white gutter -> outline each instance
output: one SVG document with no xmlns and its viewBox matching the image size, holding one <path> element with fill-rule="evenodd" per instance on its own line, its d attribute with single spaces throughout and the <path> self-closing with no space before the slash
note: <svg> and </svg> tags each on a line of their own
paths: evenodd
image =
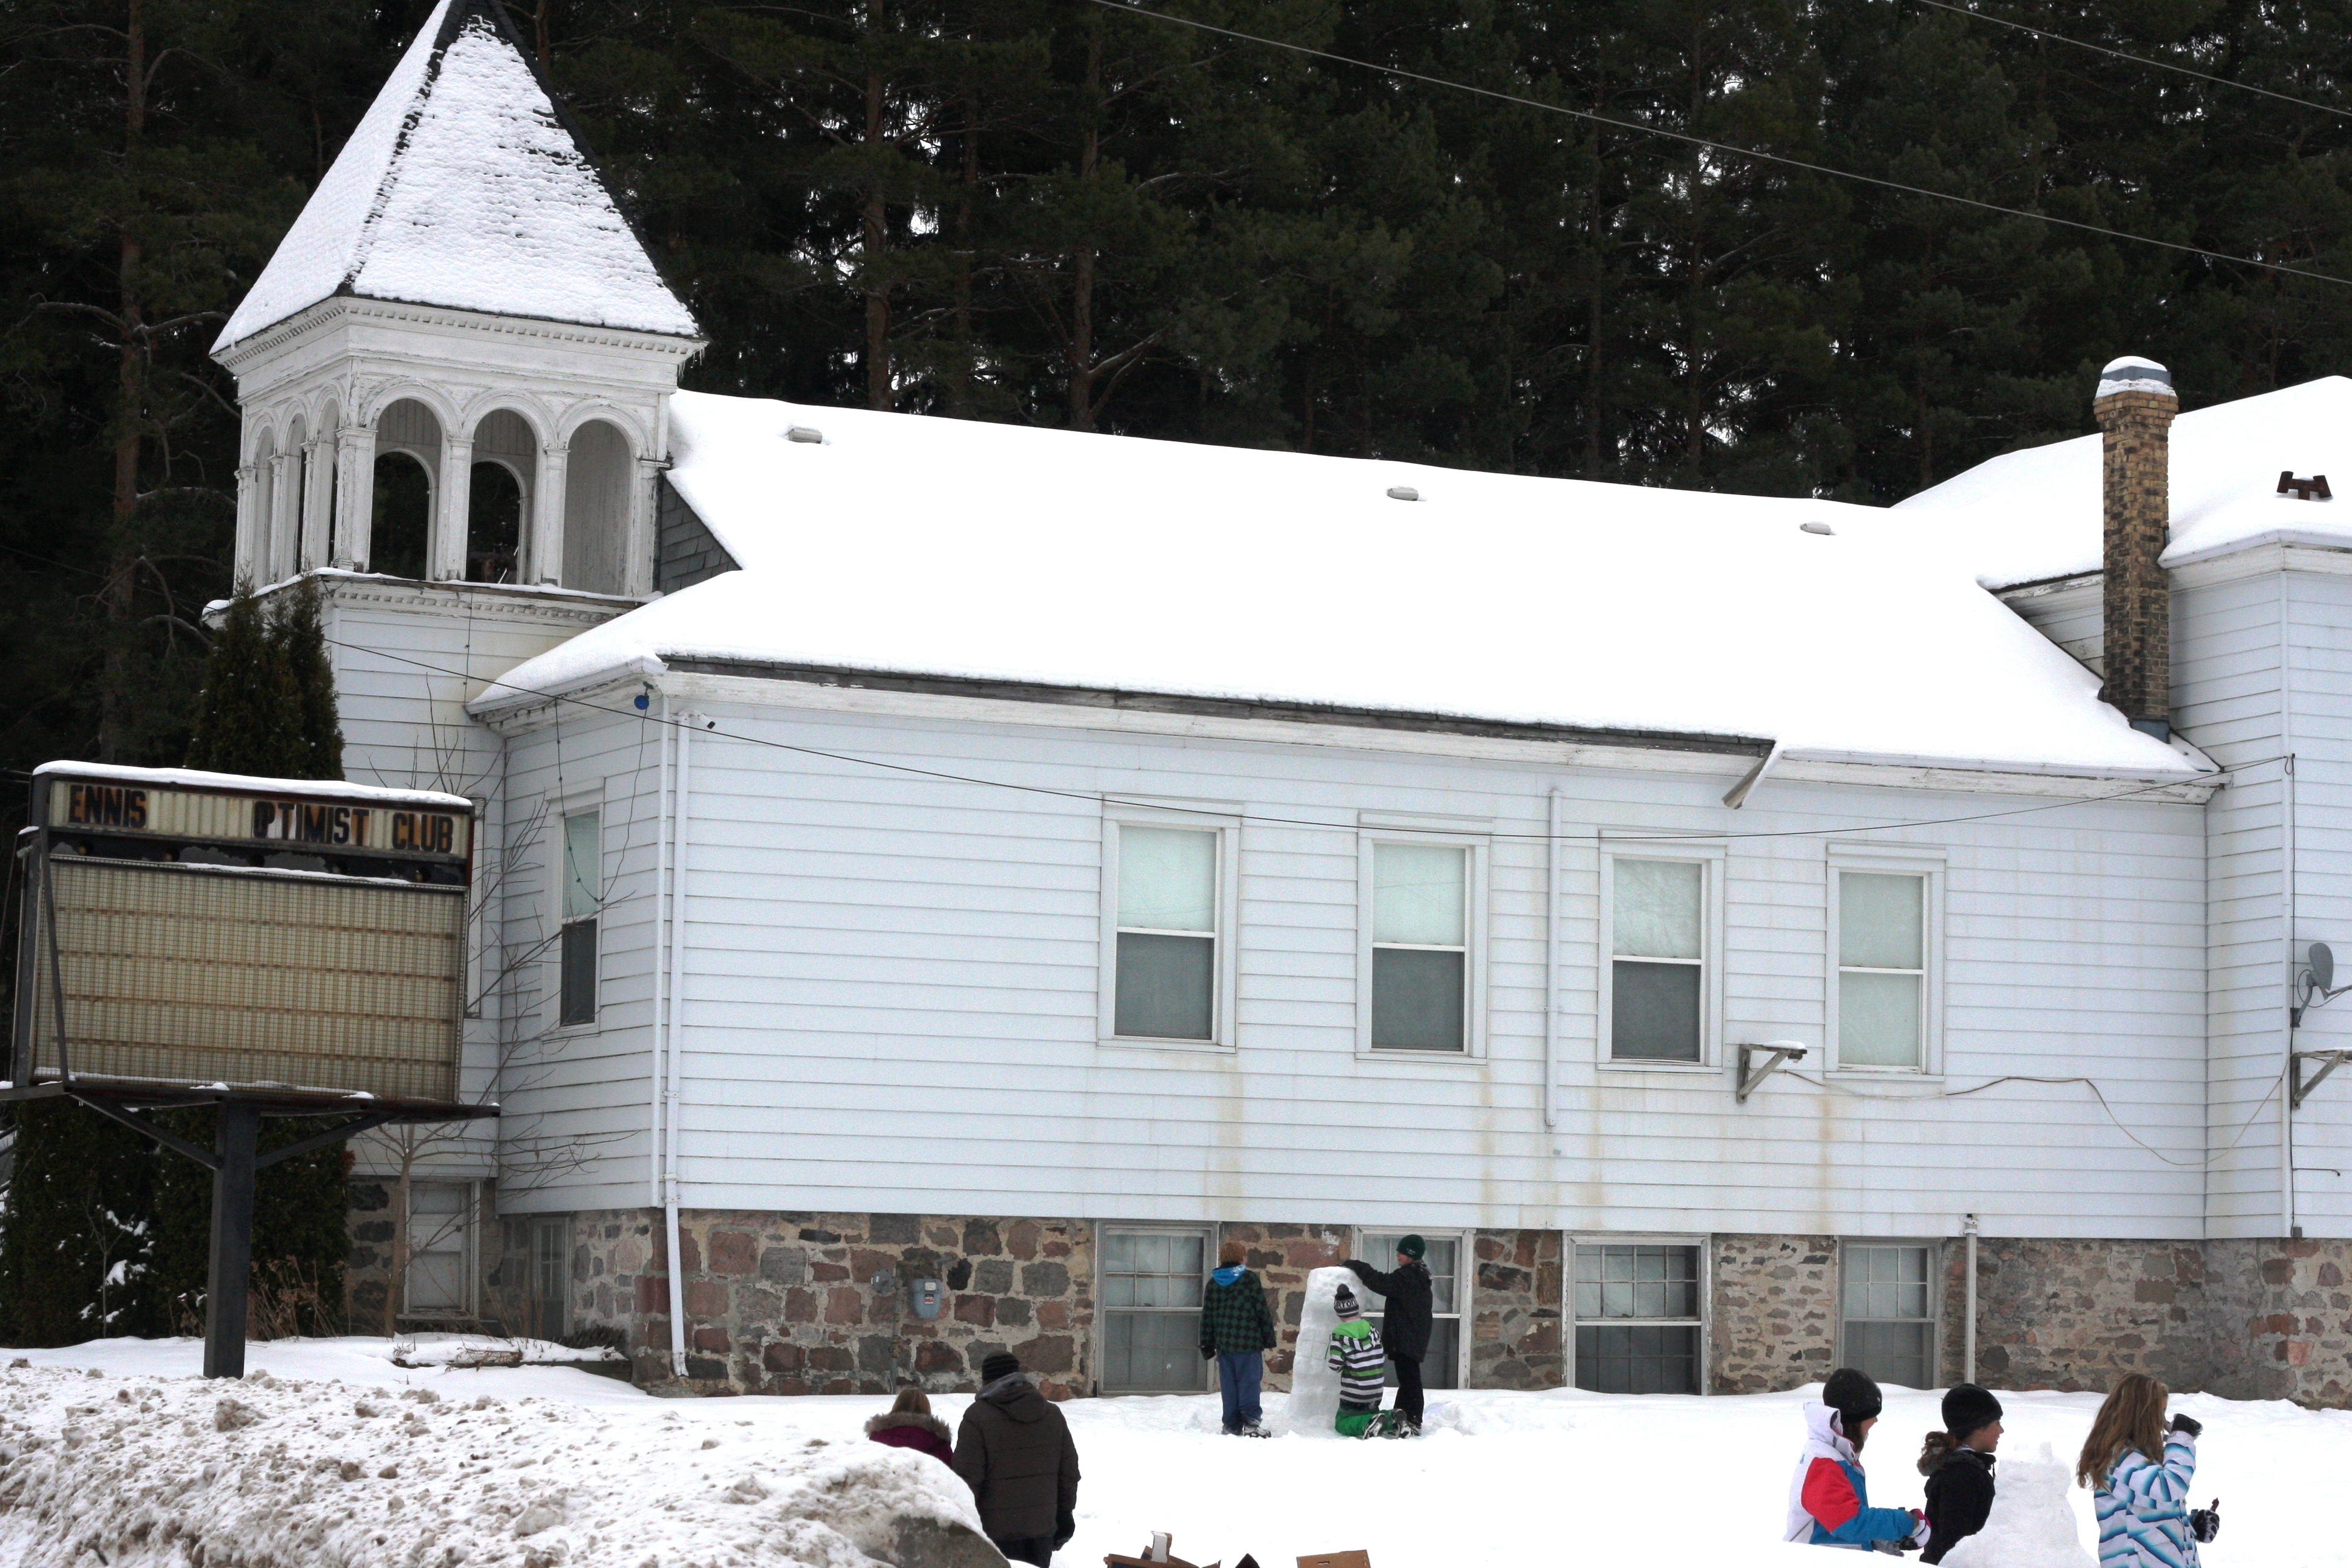
<svg viewBox="0 0 2352 1568">
<path fill-rule="evenodd" d="M 1969 1213 L 1964 1218 L 1966 1254 L 1964 1355 L 1964 1382 L 1974 1384 L 1977 1381 L 1979 1215 Z"/>
<path fill-rule="evenodd" d="M 1545 977 L 1544 989 L 1545 1022 L 1541 1102 L 1543 1124 L 1548 1131 L 1557 1127 L 1557 1076 L 1559 1058 L 1558 973 L 1559 959 L 1559 841 L 1561 830 L 1561 792 L 1556 785 L 1549 791 L 1546 854 Z"/>
<path fill-rule="evenodd" d="M 670 1249 L 669 1305 L 672 1372 L 680 1379 L 687 1375 L 683 1236 L 680 1223 L 678 1160 L 681 1036 L 684 1018 L 683 991 L 687 953 L 686 921 L 687 869 L 690 803 L 690 739 L 696 716 L 688 713 L 676 728 L 677 768 L 673 796 L 675 825 L 669 930 L 671 970 L 667 996 L 668 1014 L 666 1085 L 663 1091 L 667 1103 L 665 1160 L 662 1181 L 667 1240 Z"/>
<path fill-rule="evenodd" d="M 652 1016 L 649 1035 L 647 1182 L 649 1207 L 663 1206 L 664 1131 L 664 1061 L 667 1026 L 666 1007 L 667 966 L 663 961 L 668 923 L 669 840 L 671 801 L 671 717 L 668 695 L 662 695 L 658 721 L 662 727 L 658 737 L 659 777 L 656 803 L 656 867 L 654 889 L 654 936 L 652 960 Z M 670 1253 L 673 1277 L 678 1261 L 674 1232 L 665 1245 Z"/>
</svg>

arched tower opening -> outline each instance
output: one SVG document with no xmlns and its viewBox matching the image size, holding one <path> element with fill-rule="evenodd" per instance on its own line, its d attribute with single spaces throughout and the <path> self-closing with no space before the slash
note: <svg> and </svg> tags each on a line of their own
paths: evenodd
<svg viewBox="0 0 2352 1568">
<path fill-rule="evenodd" d="M 564 506 L 562 561 L 560 581 L 563 586 L 590 592 L 616 595 L 625 592 L 627 543 L 631 516 L 631 487 L 634 456 L 625 435 L 608 421 L 592 420 L 581 426 L 571 437 Z"/>
<path fill-rule="evenodd" d="M 530 423 L 511 410 L 499 409 L 486 415 L 478 424 L 473 436 L 465 576 L 472 582 L 516 584 L 524 580 L 522 572 L 539 447 Z"/>
<path fill-rule="evenodd" d="M 384 574 L 423 580 L 428 575 L 431 527 L 442 441 L 441 424 L 431 409 L 415 399 L 399 399 L 386 407 L 377 422 L 370 559 L 363 566 Z"/>
</svg>

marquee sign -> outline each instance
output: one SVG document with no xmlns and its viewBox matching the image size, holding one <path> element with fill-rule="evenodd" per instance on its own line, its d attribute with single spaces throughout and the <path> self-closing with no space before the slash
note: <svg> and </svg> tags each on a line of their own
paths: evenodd
<svg viewBox="0 0 2352 1568">
<path fill-rule="evenodd" d="M 187 772 L 51 763 L 37 771 L 26 840 L 13 1081 L 20 1086 L 64 1079 L 363 1093 L 385 1101 L 454 1103 L 464 996 L 473 806 L 457 795 Z"/>
</svg>

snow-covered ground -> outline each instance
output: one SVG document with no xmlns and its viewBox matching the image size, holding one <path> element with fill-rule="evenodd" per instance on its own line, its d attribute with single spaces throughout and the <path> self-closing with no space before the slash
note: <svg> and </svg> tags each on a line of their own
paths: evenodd
<svg viewBox="0 0 2352 1568">
<path fill-rule="evenodd" d="M 967 1499 L 934 1462 L 863 1442 L 862 1422 L 887 1404 L 882 1397 L 656 1399 L 611 1379 L 561 1367 L 399 1368 L 381 1338 L 256 1344 L 248 1361 L 271 1381 L 204 1384 L 194 1341 L 108 1341 L 67 1350 L 0 1352 L 0 1499 L 24 1491 L 0 1521 L 0 1563 L 87 1568 L 96 1541 L 110 1568 L 187 1563 L 190 1540 L 164 1545 L 165 1524 L 206 1532 L 203 1563 L 332 1568 L 347 1565 L 678 1568 L 757 1563 L 763 1568 L 864 1568 L 836 1542 L 871 1534 L 873 1510 L 891 1503 L 969 1519 Z M 1687 1398 L 1484 1392 L 1439 1394 L 1422 1441 L 1367 1443 L 1294 1436 L 1251 1443 L 1218 1435 L 1214 1398 L 1105 1398 L 1066 1405 L 1084 1466 L 1077 1537 L 1056 1560 L 1065 1568 L 1140 1549 L 1151 1530 L 1171 1531 L 1178 1556 L 1231 1566 L 1244 1551 L 1274 1568 L 1307 1553 L 1363 1547 L 1377 1568 L 1427 1568 L 1475 1562 L 1739 1565 L 1822 1562 L 1811 1549 L 1778 1543 L 1803 1394 Z M 2175 1404 L 2207 1423 L 2194 1500 L 2221 1497 L 2225 1527 L 2206 1564 L 2352 1564 L 2352 1544 L 2316 1507 L 2352 1464 L 2352 1414 L 2186 1395 Z M 1936 1396 L 1895 1391 L 1869 1455 L 1875 1503 L 1917 1506 L 1922 1485 L 1911 1464 Z M 2009 1393 L 2005 1457 L 2072 1456 L 2098 1402 L 2095 1395 Z M 144 1546 L 126 1541 L 121 1499 L 143 1492 L 156 1524 Z M 2087 1497 L 2071 1493 L 2087 1564 L 2092 1534 Z M 945 1395 L 934 1406 L 952 1427 L 968 1400 Z"/>
</svg>

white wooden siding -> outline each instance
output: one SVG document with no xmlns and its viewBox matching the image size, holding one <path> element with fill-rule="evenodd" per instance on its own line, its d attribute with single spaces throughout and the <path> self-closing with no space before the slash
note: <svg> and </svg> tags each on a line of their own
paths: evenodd
<svg viewBox="0 0 2352 1568">
<path fill-rule="evenodd" d="M 2144 802 L 2086 805 L 1769 781 L 1738 814 L 1720 806 L 1724 778 L 703 703 L 719 728 L 693 741 L 681 1199 L 688 1207 L 1065 1214 L 1140 1219 L 1948 1235 L 1973 1210 L 1993 1234 L 2196 1237 L 2204 1222 L 2205 841 L 2200 807 Z M 1825 845 L 1885 822 L 1973 816 L 2026 805 L 2020 816 L 1877 836 L 1948 854 L 1945 1077 L 1915 1086 L 1778 1078 L 1737 1107 L 1730 1077 L 1598 1065 L 1599 829 L 1800 835 L 1726 838 L 1726 946 L 1719 961 L 1727 1042 L 1823 1038 Z M 762 740 L 1051 790 L 1210 804 L 1260 818 L 1242 827 L 1235 1053 L 1097 1043 L 1101 809 L 1089 801 L 890 772 L 760 746 Z M 1359 813 L 1465 815 L 1493 821 L 1486 1060 L 1365 1060 L 1355 1052 Z M 643 1128 L 647 924 L 632 913 L 605 937 L 606 1014 L 592 1035 L 560 1034 L 539 1081 L 508 1090 L 510 1116 L 628 1138 Z M 565 767 L 604 770 L 609 847 L 633 820 L 650 870 L 653 748 L 635 776 L 639 721 L 581 714 L 562 726 Z M 1541 1128 L 1546 792 L 1563 790 L 1559 1128 Z M 641 1142 L 509 1205 L 565 1210 L 645 1201 Z M 2188 1165 L 2168 1165 L 2133 1146 L 2079 1084 L 2008 1084 L 1964 1098 L 1925 1098 L 2006 1074 L 2094 1078 L 2137 1133 Z M 511 742 L 513 799 L 546 794 L 555 737 L 540 730 Z M 550 912 L 509 904 L 509 944 L 535 940 Z"/>
</svg>

